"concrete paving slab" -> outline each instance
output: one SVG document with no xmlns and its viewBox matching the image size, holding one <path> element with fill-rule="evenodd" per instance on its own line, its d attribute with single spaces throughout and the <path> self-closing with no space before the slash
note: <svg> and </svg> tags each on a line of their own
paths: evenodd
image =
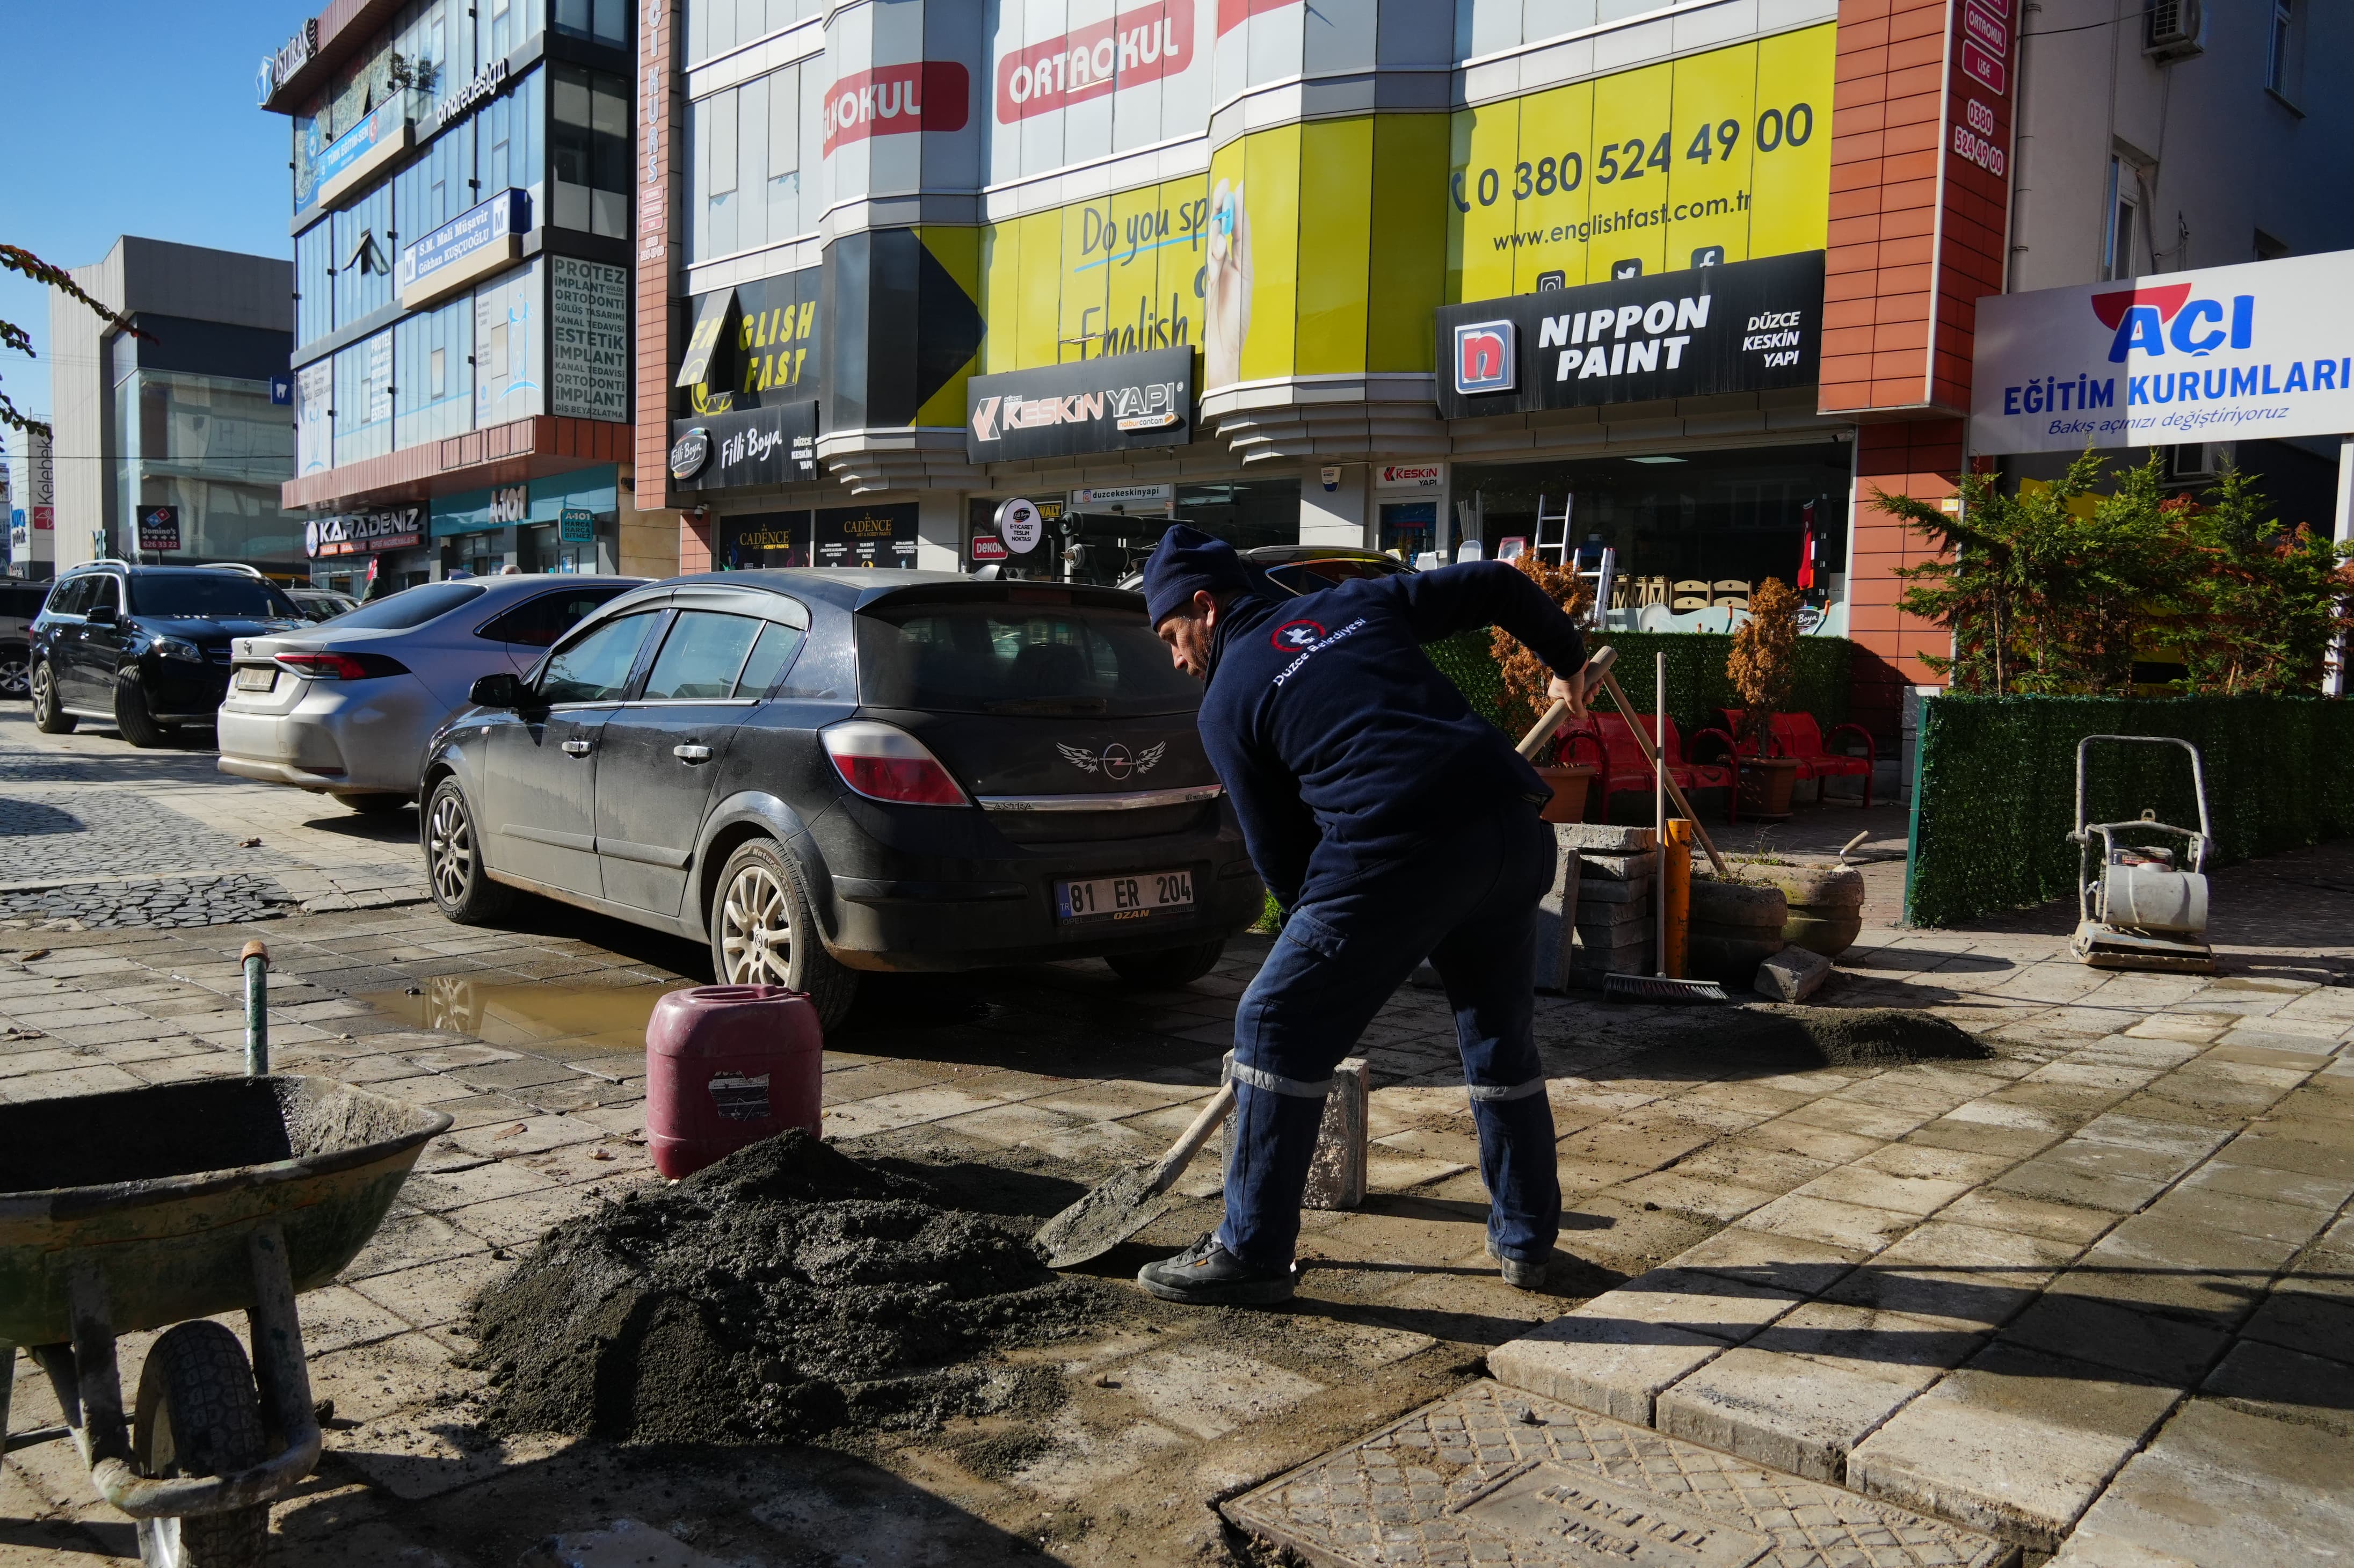
<svg viewBox="0 0 2354 1568">
<path fill-rule="evenodd" d="M 2221 1361 L 2198 1391 L 2205 1397 L 2222 1399 L 2259 1415 L 2323 1426 L 2342 1437 L 2354 1438 L 2354 1363 L 2243 1338 Z M 2345 1350 L 2342 1340 L 2335 1348 Z"/>
<path fill-rule="evenodd" d="M 2296 1275 L 2282 1280 L 2240 1330 L 2243 1338 L 2354 1364 L 2354 1279 L 2340 1270 L 2326 1280 Z"/>
<path fill-rule="evenodd" d="M 1844 1483 L 1848 1453 L 1916 1393 L 1936 1372 L 1925 1369 L 1918 1383 L 1893 1381 L 1843 1366 L 1795 1362 L 1787 1355 L 1743 1346 L 1730 1351 L 1659 1393 L 1655 1404 L 1658 1430 L 1786 1472 L 1836 1485 Z"/>
<path fill-rule="evenodd" d="M 1214 1439 L 1288 1408 L 1321 1391 L 1325 1385 L 1246 1354 L 1205 1344 L 1162 1349 L 1116 1365 L 1115 1374 L 1149 1419 L 1204 1439 Z"/>
<path fill-rule="evenodd" d="M 1652 1425 L 1656 1395 L 1725 1350 L 1727 1341 L 1678 1327 L 1617 1319 L 1571 1316 L 1554 1319 L 1488 1352 L 1490 1374 L 1509 1386 L 1644 1426 Z"/>
<path fill-rule="evenodd" d="M 2222 1354 L 2232 1336 L 2221 1324 L 2172 1316 L 2162 1307 L 2145 1307 L 2068 1292 L 2073 1275 L 2066 1275 L 2001 1330 L 2001 1342 L 2084 1361 L 2179 1388 L 2194 1386 Z"/>
<path fill-rule="evenodd" d="M 1664 1266 L 1643 1274 L 1579 1307 L 1570 1316 L 1592 1319 L 1614 1319 L 1635 1323 L 1668 1324 L 1729 1342 L 1744 1340 L 1804 1299 L 1791 1290 L 1702 1270 Z"/>
<path fill-rule="evenodd" d="M 2173 1191 L 2177 1194 L 2205 1191 L 2243 1195 L 2276 1203 L 2296 1205 L 2321 1211 L 2326 1218 L 2338 1211 L 2354 1194 L 2354 1181 L 2244 1163 L 2230 1159 L 2228 1150 L 2224 1155 L 2210 1160 L 2194 1171 Z"/>
<path fill-rule="evenodd" d="M 1918 1222 L 1914 1216 L 1886 1209 L 1793 1193 L 1746 1215 L 1742 1224 L 1751 1228 L 1783 1234 L 1872 1254 Z"/>
<path fill-rule="evenodd" d="M 1850 1454 L 1848 1483 L 1866 1494 L 1920 1509 L 2039 1551 L 2051 1552 L 2179 1397 L 2171 1388 L 1998 1341 L 1905 1406 Z"/>
<path fill-rule="evenodd" d="M 2354 1472 L 2346 1464 L 2343 1438 L 2310 1425 L 2274 1420 L 2204 1398 L 2188 1403 L 2123 1470 L 2083 1520 L 2087 1532 L 2208 1568 L 2342 1561 L 2354 1536 Z"/>
<path fill-rule="evenodd" d="M 1958 1200 L 1937 1216 L 1942 1221 L 1961 1223 L 1994 1231 L 2013 1232 L 2056 1241 L 2087 1245 L 2118 1222 L 2118 1213 L 1999 1191 L 1989 1186 Z"/>
<path fill-rule="evenodd" d="M 1889 1152 L 1884 1150 L 1859 1162 L 1835 1170 L 1797 1190 L 1793 1197 L 1826 1200 L 1890 1212 L 1916 1219 L 1925 1218 L 1972 1189 L 1972 1181 L 1892 1173 L 1884 1168 L 1875 1168 L 1873 1161 Z"/>
<path fill-rule="evenodd" d="M 1706 1270 L 1806 1297 L 1817 1295 L 1870 1255 L 1863 1252 L 1797 1237 L 1733 1225 L 1670 1260 L 1670 1266 Z"/>
<path fill-rule="evenodd" d="M 2137 1219 L 2159 1218 L 2190 1224 L 2286 1245 L 2294 1250 L 2316 1236 L 2330 1217 L 2318 1209 L 2185 1184 L 2166 1192 Z"/>
<path fill-rule="evenodd" d="M 1811 1479 L 1484 1382 L 1405 1416 L 1357 1443 L 1294 1470 L 1225 1505 L 1225 1515 L 1242 1528 L 1321 1564 L 1556 1564 L 1675 1563 L 1703 1568 L 1745 1564 L 1871 1563 L 1875 1568 L 1999 1568 L 2016 1560 L 2009 1544 Z"/>
</svg>

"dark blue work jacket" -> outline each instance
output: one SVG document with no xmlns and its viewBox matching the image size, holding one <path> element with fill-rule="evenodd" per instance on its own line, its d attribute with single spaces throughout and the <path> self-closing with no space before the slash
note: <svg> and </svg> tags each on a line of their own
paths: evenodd
<svg viewBox="0 0 2354 1568">
<path fill-rule="evenodd" d="M 1459 691 L 1423 653 L 1422 645 L 1460 631 L 1500 625 L 1564 677 L 1585 663 L 1584 641 L 1574 623 L 1522 572 L 1502 563 L 1470 563 L 1416 574 L 1352 580 L 1320 592 L 1278 602 L 1249 596 L 1232 601 L 1214 631 L 1210 679 L 1198 721 L 1206 753 L 1234 803 L 1254 863 L 1280 905 L 1294 908 L 1310 882 L 1337 885 L 1412 852 L 1418 842 L 1450 823 L 1519 800 L 1543 801 L 1548 789 L 1494 725 L 1473 714 Z"/>
</svg>

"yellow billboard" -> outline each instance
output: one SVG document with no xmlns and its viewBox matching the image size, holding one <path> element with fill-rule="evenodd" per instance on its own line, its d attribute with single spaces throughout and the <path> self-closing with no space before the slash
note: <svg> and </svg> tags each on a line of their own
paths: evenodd
<svg viewBox="0 0 2354 1568">
<path fill-rule="evenodd" d="M 1568 286 L 1608 280 L 1634 264 L 1644 273 L 1825 248 L 1828 224 L 1835 24 L 1827 24 L 1455 112 L 1447 193 L 1449 303 L 1529 292 L 1550 281 Z"/>
</svg>

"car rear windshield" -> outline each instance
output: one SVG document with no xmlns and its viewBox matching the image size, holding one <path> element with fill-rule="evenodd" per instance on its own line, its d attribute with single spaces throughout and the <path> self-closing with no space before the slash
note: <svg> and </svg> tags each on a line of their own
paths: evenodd
<svg viewBox="0 0 2354 1568">
<path fill-rule="evenodd" d="M 196 572 L 133 575 L 130 581 L 131 609 L 133 614 L 161 618 L 238 618 L 301 619 L 299 610 L 282 591 L 266 581 L 239 573 L 202 571 Z"/>
<path fill-rule="evenodd" d="M 856 617 L 861 699 L 869 705 L 964 713 L 1139 715 L 1192 711 L 1200 703 L 1200 685 L 1172 666 L 1169 653 L 1136 609 L 1076 604 L 1049 606 L 973 599 L 968 602 L 885 603 Z"/>
<path fill-rule="evenodd" d="M 439 583 L 416 586 L 365 605 L 336 619 L 337 630 L 407 630 L 425 624 L 480 597 L 485 591 L 482 586 L 469 583 Z"/>
</svg>

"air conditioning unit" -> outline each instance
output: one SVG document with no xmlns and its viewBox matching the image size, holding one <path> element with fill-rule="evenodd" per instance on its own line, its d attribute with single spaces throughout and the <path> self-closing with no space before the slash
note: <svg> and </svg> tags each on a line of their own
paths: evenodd
<svg viewBox="0 0 2354 1568">
<path fill-rule="evenodd" d="M 2163 64 L 2204 52 L 2205 16 L 2202 0 L 2147 0 L 2145 13 L 2145 56 Z"/>
</svg>

